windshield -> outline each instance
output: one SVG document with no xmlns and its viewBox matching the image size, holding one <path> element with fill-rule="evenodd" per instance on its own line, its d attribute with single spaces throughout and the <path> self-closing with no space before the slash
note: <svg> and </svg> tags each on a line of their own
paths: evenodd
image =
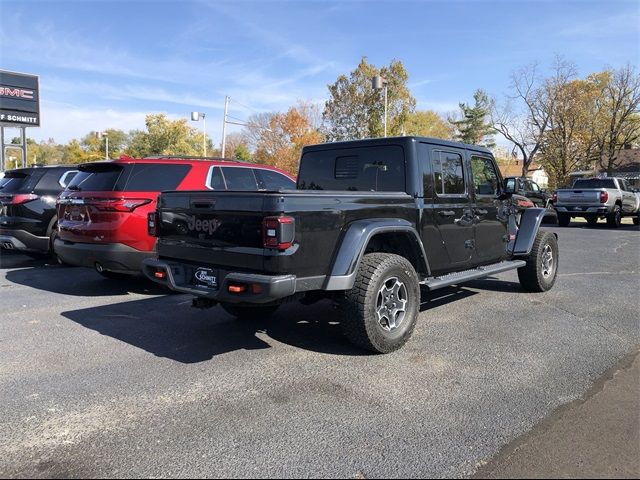
<svg viewBox="0 0 640 480">
<path fill-rule="evenodd" d="M 591 179 L 580 179 L 576 180 L 573 186 L 574 189 L 598 189 L 602 188 L 613 189 L 617 188 L 615 182 L 613 178 L 605 178 L 601 179 L 593 178 Z"/>
</svg>

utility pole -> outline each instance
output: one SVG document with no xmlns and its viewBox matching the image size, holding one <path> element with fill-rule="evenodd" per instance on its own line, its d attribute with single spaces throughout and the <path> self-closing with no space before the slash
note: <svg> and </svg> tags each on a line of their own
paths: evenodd
<svg viewBox="0 0 640 480">
<path fill-rule="evenodd" d="M 227 122 L 228 108 L 229 100 L 230 100 L 229 96 L 225 96 L 224 116 L 223 120 L 222 139 L 222 147 L 221 154 L 222 158 L 225 158 L 226 142 L 226 126 Z"/>
</svg>

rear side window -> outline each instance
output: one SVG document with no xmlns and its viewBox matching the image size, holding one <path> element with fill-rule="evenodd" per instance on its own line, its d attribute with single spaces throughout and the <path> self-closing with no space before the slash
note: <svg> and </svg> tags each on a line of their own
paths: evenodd
<svg viewBox="0 0 640 480">
<path fill-rule="evenodd" d="M 498 178 L 492 159 L 476 156 L 471 156 L 471 167 L 475 193 L 478 195 L 495 195 L 498 191 Z"/>
<path fill-rule="evenodd" d="M 222 172 L 226 185 L 227 190 L 236 191 L 254 191 L 258 190 L 257 182 L 252 168 L 234 167 L 221 167 Z"/>
<path fill-rule="evenodd" d="M 456 153 L 443 151 L 433 150 L 433 165 L 435 189 L 437 194 L 442 195 L 460 195 L 465 193 L 465 183 L 463 173 L 462 155 Z"/>
<path fill-rule="evenodd" d="M 281 173 L 275 171 L 264 169 L 254 169 L 254 173 L 256 176 L 260 189 L 267 190 L 280 190 L 285 189 L 289 190 L 297 188 L 295 182 Z"/>
<path fill-rule="evenodd" d="M 297 187 L 303 190 L 371 191 L 381 191 L 402 192 L 406 191 L 405 182 L 405 159 L 402 147 L 393 145 L 378 147 L 366 147 L 307 152 L 302 156 L 298 178 Z"/>
<path fill-rule="evenodd" d="M 158 191 L 175 190 L 185 177 L 191 168 L 189 164 L 156 164 L 140 163 L 134 165 L 132 170 L 126 183 L 125 190 L 130 191 Z"/>
<path fill-rule="evenodd" d="M 67 185 L 73 178 L 77 172 L 77 171 L 66 170 L 58 168 L 48 168 L 38 183 L 36 188 L 41 191 L 58 192 L 67 186 Z"/>
<path fill-rule="evenodd" d="M 32 192 L 43 175 L 45 171 L 36 169 L 28 170 L 9 171 L 5 172 L 4 177 L 0 181 L 0 193 L 25 193 Z"/>
<path fill-rule="evenodd" d="M 579 188 L 587 189 L 591 189 L 606 188 L 615 189 L 616 185 L 614 179 L 610 178 L 606 178 L 602 179 L 592 178 L 594 179 L 580 179 L 576 180 L 573 186 L 574 189 L 581 189 Z"/>
<path fill-rule="evenodd" d="M 218 190 L 226 190 L 226 185 L 220 169 L 220 167 L 211 167 L 209 171 L 208 177 L 206 185 L 209 189 Z"/>
</svg>

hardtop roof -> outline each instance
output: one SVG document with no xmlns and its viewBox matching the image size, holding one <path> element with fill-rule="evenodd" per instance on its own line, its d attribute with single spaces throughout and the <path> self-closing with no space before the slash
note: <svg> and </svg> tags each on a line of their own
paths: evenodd
<svg viewBox="0 0 640 480">
<path fill-rule="evenodd" d="M 304 147 L 303 152 L 310 151 L 317 151 L 338 148 L 367 147 L 368 146 L 394 145 L 404 145 L 415 142 L 421 142 L 438 145 L 446 147 L 459 148 L 480 152 L 480 153 L 491 154 L 491 152 L 488 148 L 481 146 L 446 140 L 438 138 L 417 136 L 398 136 L 394 137 L 372 138 L 367 139 L 325 143 L 312 145 Z"/>
</svg>

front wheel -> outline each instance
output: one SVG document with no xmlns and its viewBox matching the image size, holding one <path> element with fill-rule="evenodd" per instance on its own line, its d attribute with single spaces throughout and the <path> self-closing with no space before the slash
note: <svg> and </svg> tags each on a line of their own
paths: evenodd
<svg viewBox="0 0 640 480">
<path fill-rule="evenodd" d="M 344 297 L 340 299 L 339 306 L 342 313 L 342 323 L 345 334 L 352 343 L 377 353 L 389 353 L 402 347 L 410 338 L 416 325 L 420 302 L 420 290 L 418 277 L 411 263 L 405 258 L 394 254 L 372 253 L 364 256 L 359 267 L 353 288 L 345 292 Z"/>
<path fill-rule="evenodd" d="M 550 290 L 553 286 L 557 276 L 559 255 L 558 254 L 558 245 L 556 236 L 549 232 L 539 231 L 536 236 L 532 250 L 529 256 L 526 260 L 527 264 L 518 269 L 518 275 L 521 285 L 526 291 L 533 292 L 544 292 Z"/>
<path fill-rule="evenodd" d="M 247 321 L 251 321 L 265 319 L 274 314 L 279 307 L 279 305 L 256 306 L 254 305 L 240 305 L 231 303 L 221 302 L 220 304 L 226 312 L 240 320 Z"/>
</svg>

